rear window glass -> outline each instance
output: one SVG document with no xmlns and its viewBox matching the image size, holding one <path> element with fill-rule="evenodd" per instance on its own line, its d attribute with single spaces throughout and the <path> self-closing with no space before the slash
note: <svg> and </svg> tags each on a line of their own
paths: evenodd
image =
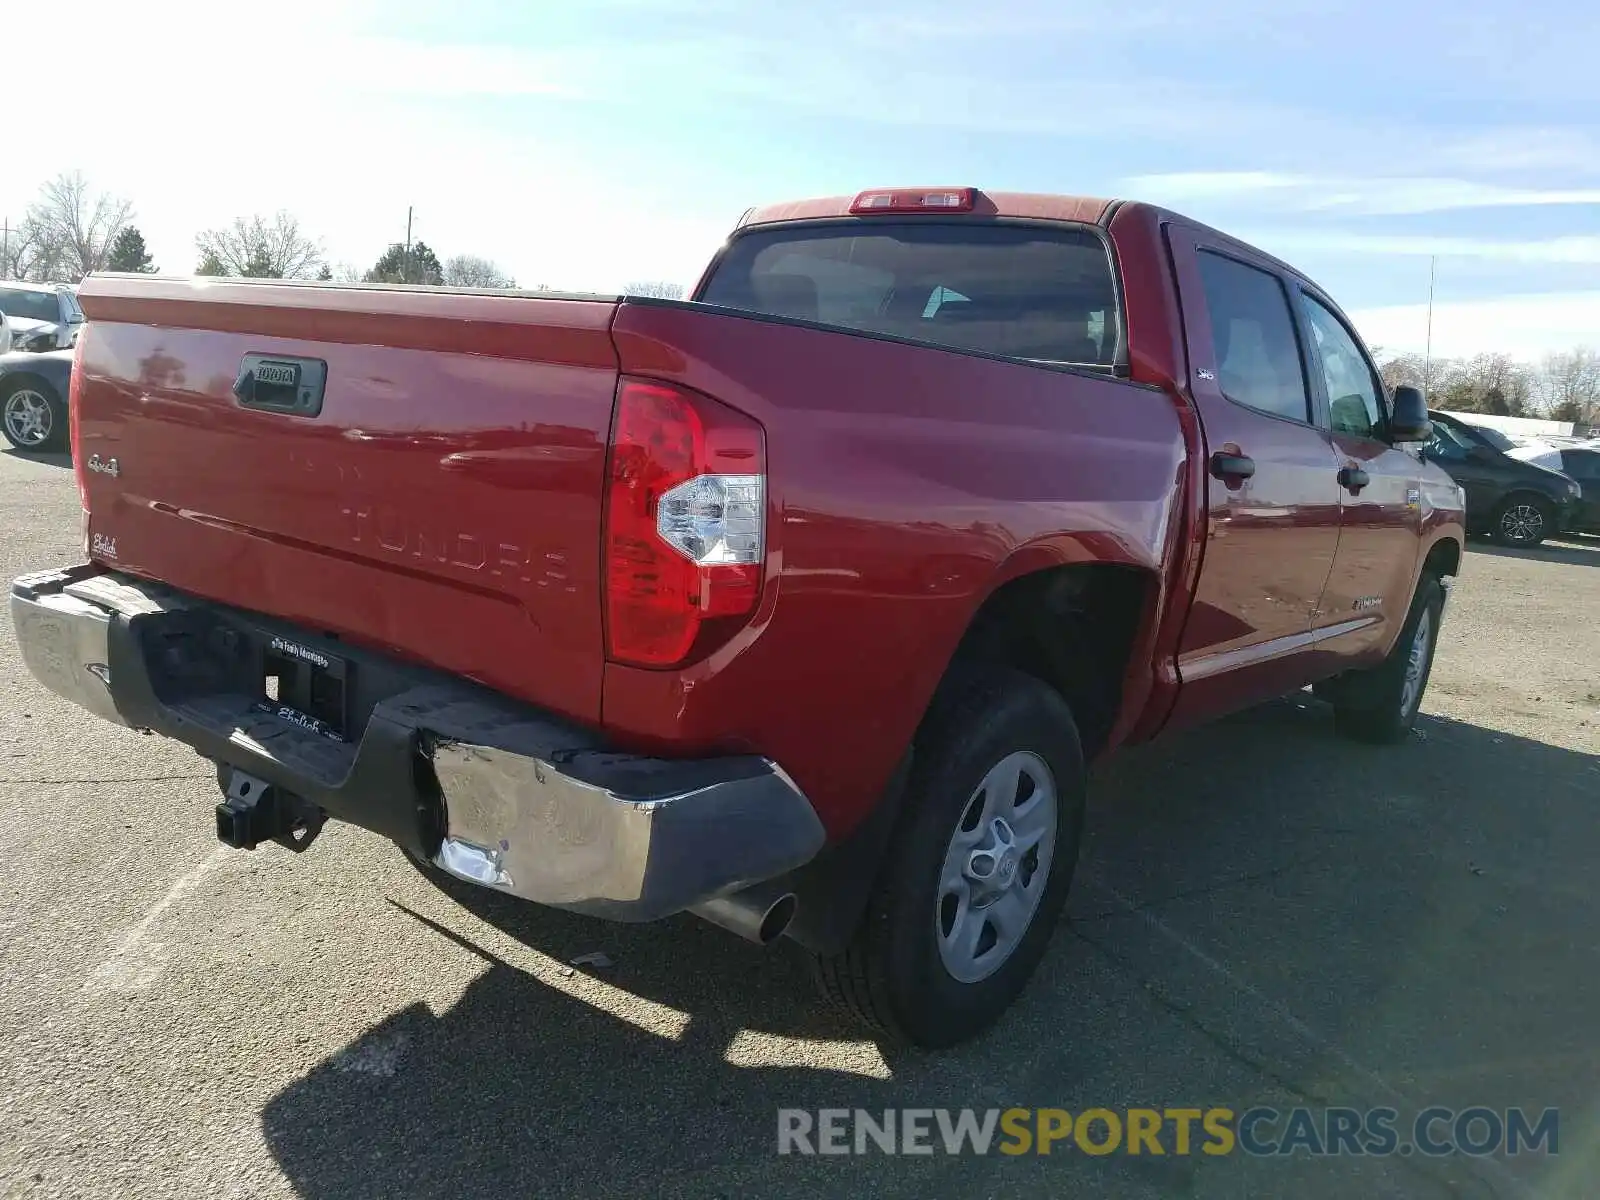
<svg viewBox="0 0 1600 1200">
<path fill-rule="evenodd" d="M 955 349 L 1055 363 L 1108 367 L 1114 363 L 1120 329 L 1111 266 L 1105 244 L 1093 231 L 1065 226 L 1055 229 L 971 223 L 875 222 L 751 231 L 735 239 L 699 298 L 706 303 L 933 343 Z"/>
</svg>

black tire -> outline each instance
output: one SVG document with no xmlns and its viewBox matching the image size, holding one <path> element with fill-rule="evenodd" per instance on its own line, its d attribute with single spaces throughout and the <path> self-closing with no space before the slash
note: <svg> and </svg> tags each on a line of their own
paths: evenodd
<svg viewBox="0 0 1600 1200">
<path fill-rule="evenodd" d="M 959 685 L 944 689 L 919 732 L 901 816 L 860 927 L 844 953 L 814 960 L 816 981 L 828 1002 L 893 1040 L 931 1048 L 949 1046 L 972 1037 L 994 1023 L 1019 996 L 1043 956 L 1070 889 L 1081 842 L 1085 789 L 1084 757 L 1075 721 L 1062 697 L 1039 680 L 1011 669 L 985 669 L 963 675 Z M 1056 791 L 1055 837 L 1047 876 L 1030 919 L 1007 957 L 987 976 L 969 984 L 958 981 L 944 965 L 936 931 L 940 898 L 939 878 L 953 834 L 972 808 L 977 789 L 993 767 L 1018 751 L 1033 755 L 1048 771 Z"/>
<path fill-rule="evenodd" d="M 0 432 L 13 447 L 29 453 L 58 453 L 66 448 L 68 437 L 68 421 L 66 405 L 53 387 L 42 379 L 29 375 L 0 381 Z M 37 441 L 20 434 L 22 405 L 30 405 L 43 400 L 47 427 Z"/>
<path fill-rule="evenodd" d="M 1502 545 L 1527 548 L 1539 545 L 1548 536 L 1556 532 L 1554 507 L 1546 498 L 1529 493 L 1518 493 L 1506 498 L 1496 507 L 1490 532 L 1494 540 Z"/>
<path fill-rule="evenodd" d="M 1356 740 L 1381 744 L 1399 742 L 1413 729 L 1429 679 L 1437 643 L 1444 598 L 1443 587 L 1433 575 L 1424 575 L 1419 583 L 1408 616 L 1386 660 L 1372 669 L 1341 676 L 1333 693 L 1335 728 L 1343 735 Z M 1418 628 L 1426 615 L 1429 632 L 1414 692 L 1408 698 L 1406 685 Z"/>
</svg>

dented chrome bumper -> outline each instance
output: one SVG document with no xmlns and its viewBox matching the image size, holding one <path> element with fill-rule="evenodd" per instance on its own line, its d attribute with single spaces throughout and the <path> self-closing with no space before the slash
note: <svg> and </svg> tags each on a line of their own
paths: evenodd
<svg viewBox="0 0 1600 1200">
<path fill-rule="evenodd" d="M 12 583 L 11 612 L 24 662 L 44 686 L 102 718 L 175 738 L 223 766 L 234 768 L 324 810 L 327 816 L 369 828 L 461 879 L 537 902 L 616 920 L 649 921 L 782 874 L 808 862 L 823 845 L 824 831 L 809 802 L 781 768 L 757 755 L 674 761 L 614 752 L 593 733 L 479 687 L 90 564 L 23 576 Z M 284 718 L 249 688 L 249 655 L 276 636 L 350 660 L 358 684 L 351 738 L 337 740 Z"/>
<path fill-rule="evenodd" d="M 776 876 L 808 862 L 823 845 L 823 830 L 812 808 L 788 777 L 766 760 L 751 758 L 681 763 L 607 754 L 581 755 L 561 765 L 507 749 L 431 737 L 425 738 L 446 808 L 447 828 L 433 862 L 455 876 L 542 903 L 622 920 L 647 920 L 678 912 L 708 898 Z"/>
</svg>

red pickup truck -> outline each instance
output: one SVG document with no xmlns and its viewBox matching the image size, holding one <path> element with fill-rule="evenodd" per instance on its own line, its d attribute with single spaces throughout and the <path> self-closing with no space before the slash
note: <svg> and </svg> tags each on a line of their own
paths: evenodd
<svg viewBox="0 0 1600 1200">
<path fill-rule="evenodd" d="M 219 768 L 218 833 L 229 845 L 306 847 L 329 817 L 376 830 L 431 869 L 545 904 L 629 922 L 691 911 L 762 943 L 785 934 L 812 952 L 825 993 L 888 1034 L 926 1045 L 953 1044 L 992 1023 L 1025 987 L 1061 911 L 1078 856 L 1087 763 L 1115 748 L 1314 684 L 1348 735 L 1394 741 L 1415 721 L 1464 532 L 1459 488 L 1415 450 L 1430 431 L 1421 394 L 1384 386 L 1349 322 L 1325 293 L 1291 267 L 1197 222 L 1144 204 L 951 189 L 881 190 L 750 211 L 713 261 L 690 302 L 106 275 L 87 279 L 69 409 L 87 562 L 18 578 L 11 605 L 22 654 L 39 681 L 101 717 L 184 741 Z"/>
</svg>

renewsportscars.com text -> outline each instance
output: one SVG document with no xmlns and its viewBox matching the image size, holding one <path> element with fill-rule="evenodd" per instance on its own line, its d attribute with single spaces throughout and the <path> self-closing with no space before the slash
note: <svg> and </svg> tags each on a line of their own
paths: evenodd
<svg viewBox="0 0 1600 1200">
<path fill-rule="evenodd" d="M 956 1109 L 779 1109 L 777 1115 L 778 1154 L 1021 1155 L 1076 1152 L 1094 1156 L 1114 1154 L 1291 1156 L 1482 1155 L 1559 1152 L 1559 1110 L 1427 1107 L 1404 1119 L 1396 1108 L 1274 1108 L 1260 1105 L 1242 1111 L 1216 1106 L 1205 1108 L 1091 1108 L 1075 1112 L 1060 1108 Z"/>
</svg>

